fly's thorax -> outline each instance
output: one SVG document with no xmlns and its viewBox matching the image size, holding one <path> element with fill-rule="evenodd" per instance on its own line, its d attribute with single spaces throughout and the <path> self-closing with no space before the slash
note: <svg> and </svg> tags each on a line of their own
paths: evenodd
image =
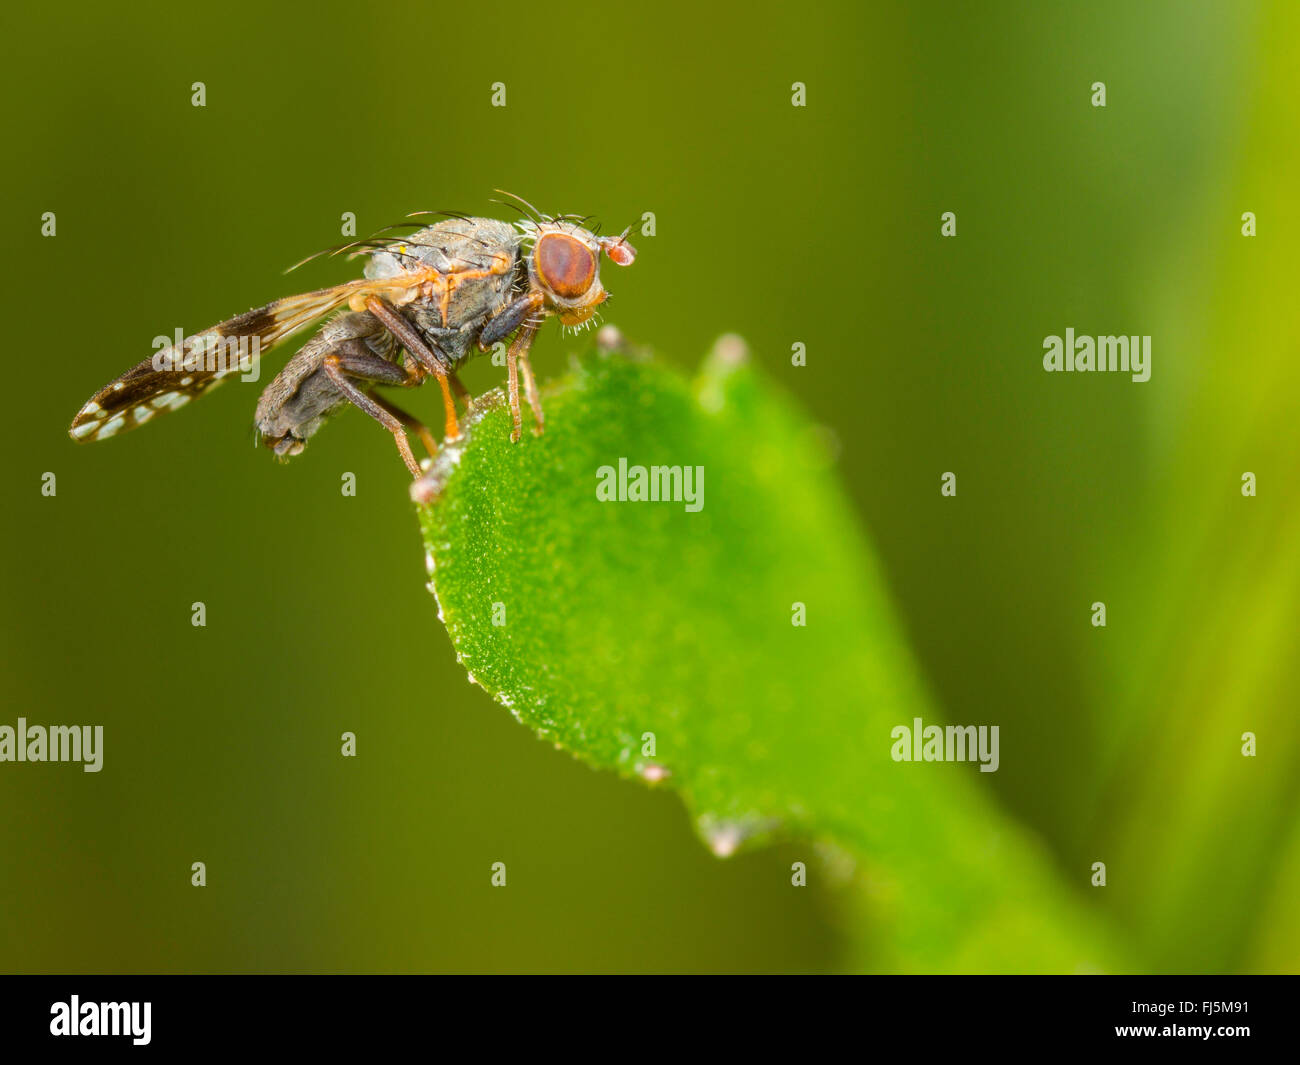
<svg viewBox="0 0 1300 1065">
<path fill-rule="evenodd" d="M 462 361 L 484 323 L 506 305 L 516 284 L 516 271 L 522 234 L 514 227 L 494 219 L 452 219 L 419 231 L 372 256 L 366 270 L 367 278 L 378 279 L 418 272 L 424 276 L 417 297 L 401 306 L 402 312 L 451 363 Z M 458 336 L 468 332 L 468 339 Z"/>
<path fill-rule="evenodd" d="M 453 218 L 392 241 L 388 248 L 371 255 L 365 270 L 367 279 L 385 279 L 413 272 L 423 272 L 431 268 L 441 274 L 450 275 L 461 272 L 481 272 L 498 270 L 503 261 L 513 268 L 523 236 L 515 227 L 497 220 L 482 218 Z"/>
</svg>

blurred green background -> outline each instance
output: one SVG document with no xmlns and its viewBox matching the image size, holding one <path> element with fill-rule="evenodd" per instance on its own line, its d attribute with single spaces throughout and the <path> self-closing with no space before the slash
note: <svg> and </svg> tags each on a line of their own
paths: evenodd
<svg viewBox="0 0 1300 1065">
<path fill-rule="evenodd" d="M 0 722 L 104 724 L 105 769 L 0 764 L 0 971 L 834 970 L 849 959 L 836 891 L 788 886 L 797 843 L 718 862 L 699 844 L 675 796 L 627 786 L 542 745 L 464 678 L 433 609 L 404 469 L 387 438 L 358 413 L 339 417 L 288 467 L 249 444 L 257 386 L 231 384 L 185 412 L 103 445 L 75 446 L 65 428 L 83 400 L 179 326 L 192 331 L 281 295 L 348 279 L 360 265 L 317 261 L 287 279 L 283 267 L 340 240 L 340 214 L 354 211 L 362 235 L 420 208 L 493 213 L 492 188 L 512 189 L 547 210 L 597 214 L 609 229 L 657 216 L 634 269 L 607 272 L 610 322 L 688 370 L 722 331 L 743 333 L 764 365 L 838 438 L 843 481 L 877 546 L 931 688 L 951 720 L 1002 724 L 1001 771 L 980 781 L 1047 842 L 1064 879 L 1112 914 L 1144 965 L 1160 970 L 1300 969 L 1300 799 L 1297 370 L 1297 16 L 1292 2 L 1170 3 L 657 5 L 642 9 L 412 4 L 66 6 L 8 11 L 1 73 L 8 107 L 4 183 L 9 366 Z M 1042 339 L 1065 331 L 1153 335 L 1152 381 L 1043 373 Z M 578 342 L 548 325 L 534 351 L 543 379 L 559 371 Z M 502 372 L 481 361 L 465 377 L 475 392 L 498 385 Z M 359 758 L 338 757 L 341 731 L 358 733 Z M 409 405 L 436 420 L 437 396 L 425 389 Z M 1094 860 L 1108 862 L 1109 887 L 1087 887 Z M 507 891 L 488 886 L 496 860 L 511 870 Z M 941 212 L 957 212 L 958 237 L 939 237 Z M 1089 625 L 1092 601 L 1108 603 L 1108 628 Z M 938 495 L 945 470 L 958 472 L 958 498 Z M 207 862 L 208 888 L 189 887 L 194 860 Z M 1238 753 L 1245 730 L 1259 735 L 1258 758 Z M 1244 470 L 1258 475 L 1259 497 L 1241 498 Z M 58 237 L 39 235 L 44 211 L 57 212 Z M 1090 106 L 1092 82 L 1106 82 L 1108 107 Z M 792 343 L 807 344 L 808 366 L 790 367 Z M 807 108 L 790 106 L 794 81 L 807 83 Z M 357 474 L 357 498 L 340 495 L 342 472 Z M 507 107 L 490 107 L 492 83 L 506 83 Z M 1246 210 L 1258 215 L 1258 237 L 1239 234 Z M 190 603 L 202 600 L 208 626 L 191 627 Z M 190 106 L 193 82 L 206 83 L 207 107 Z M 43 472 L 57 474 L 57 497 L 40 495 Z"/>
</svg>

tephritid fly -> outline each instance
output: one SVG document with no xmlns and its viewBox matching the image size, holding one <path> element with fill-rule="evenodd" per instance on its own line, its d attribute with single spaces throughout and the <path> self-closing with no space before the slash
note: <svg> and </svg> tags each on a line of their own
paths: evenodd
<svg viewBox="0 0 1300 1065">
<path fill-rule="evenodd" d="M 240 357 L 227 357 L 232 350 L 254 358 L 302 329 L 339 310 L 266 387 L 257 405 L 255 423 L 260 439 L 282 459 L 298 454 L 327 417 L 351 403 L 390 430 L 412 476 L 421 475 L 405 431 L 414 430 L 432 456 L 437 446 L 426 426 L 376 393 L 376 386 L 413 387 L 434 375 L 443 391 L 446 439 L 460 436 L 453 393 L 469 398 L 455 371 L 471 358 L 514 335 L 506 354 L 514 441 L 520 437 L 519 371 L 540 433 L 544 422 L 528 352 L 540 324 L 552 314 L 568 327 L 587 324 L 608 296 L 598 276 L 601 252 L 618 265 L 630 265 L 637 254 L 625 237 L 599 236 L 574 215 L 546 216 L 521 200 L 528 213 L 516 224 L 444 212 L 424 212 L 409 217 L 443 214 L 448 218 L 403 237 L 375 236 L 331 251 L 369 255 L 363 279 L 272 302 L 229 320 L 157 352 L 99 391 L 80 410 L 68 432 L 78 442 L 104 439 L 148 421 L 159 412 L 179 408 L 240 368 Z"/>
</svg>

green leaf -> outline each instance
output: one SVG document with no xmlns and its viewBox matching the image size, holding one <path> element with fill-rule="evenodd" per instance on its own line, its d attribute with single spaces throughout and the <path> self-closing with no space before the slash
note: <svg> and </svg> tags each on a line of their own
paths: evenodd
<svg viewBox="0 0 1300 1065">
<path fill-rule="evenodd" d="M 545 394 L 546 432 L 511 442 L 509 412 L 499 391 L 477 401 L 461 440 L 447 446 L 415 489 L 440 616 L 468 674 L 538 735 L 595 766 L 678 789 L 709 846 L 720 856 L 778 834 L 825 842 L 854 860 L 867 929 L 859 965 L 891 969 L 1072 971 L 1120 967 L 1095 916 L 1074 896 L 1088 890 L 1089 869 L 1072 870 L 1077 892 L 1062 888 L 1039 847 L 994 807 L 973 764 L 893 761 L 891 729 L 944 722 L 928 699 L 856 518 L 837 483 L 828 440 L 750 365 L 737 338 L 721 341 L 694 384 L 652 361 L 616 354 L 588 354 Z M 703 468 L 702 507 L 692 511 L 684 501 L 601 501 L 596 494 L 602 466 L 617 469 L 622 459 L 630 466 Z M 829 867 L 810 862 L 810 878 Z M 802 603 L 807 624 L 795 624 Z"/>
</svg>

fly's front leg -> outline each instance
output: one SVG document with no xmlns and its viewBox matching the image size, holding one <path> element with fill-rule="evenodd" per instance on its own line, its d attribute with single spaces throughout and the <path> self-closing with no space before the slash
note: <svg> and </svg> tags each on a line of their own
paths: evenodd
<svg viewBox="0 0 1300 1065">
<path fill-rule="evenodd" d="M 437 356 L 408 320 L 403 317 L 386 301 L 377 297 L 371 297 L 365 300 L 366 309 L 388 329 L 423 369 L 437 377 L 443 394 L 446 421 L 445 426 L 445 435 L 448 440 L 459 438 L 460 434 L 454 401 L 448 382 L 449 369 Z"/>
<path fill-rule="evenodd" d="M 485 324 L 479 335 L 478 346 L 481 351 L 487 351 L 495 344 L 520 328 L 526 321 L 543 307 L 544 299 L 540 292 L 531 292 L 514 300 L 499 312 Z"/>
<path fill-rule="evenodd" d="M 410 377 L 403 369 L 376 355 L 343 352 L 328 355 L 322 360 L 321 368 L 341 394 L 391 432 L 403 460 L 414 477 L 418 478 L 422 472 L 414 457 L 405 434 L 403 421 L 387 408 L 387 404 L 379 402 L 355 383 L 354 379 L 372 383 L 400 385 L 409 383 Z"/>
<path fill-rule="evenodd" d="M 543 435 L 545 428 L 545 420 L 540 401 L 540 396 L 530 361 L 529 353 L 526 349 L 519 356 L 519 364 L 523 377 L 526 395 L 535 420 L 533 431 L 535 436 Z"/>
<path fill-rule="evenodd" d="M 511 438 L 512 442 L 518 443 L 521 435 L 521 415 L 519 406 L 517 362 L 522 358 L 526 367 L 528 350 L 538 328 L 537 324 L 527 323 L 521 330 L 507 352 L 508 382 L 509 399 L 513 423 Z M 526 375 L 531 376 L 531 370 L 526 370 Z"/>
<path fill-rule="evenodd" d="M 517 329 L 519 333 L 507 352 L 508 384 L 509 398 L 513 422 L 511 442 L 518 442 L 521 434 L 521 418 L 518 394 L 518 363 L 522 361 L 529 402 L 540 424 L 542 423 L 540 404 L 528 359 L 528 351 L 539 325 L 535 315 L 543 307 L 543 296 L 538 292 L 530 292 L 512 302 L 486 324 L 480 335 L 478 343 L 480 349 L 485 351 Z"/>
</svg>

